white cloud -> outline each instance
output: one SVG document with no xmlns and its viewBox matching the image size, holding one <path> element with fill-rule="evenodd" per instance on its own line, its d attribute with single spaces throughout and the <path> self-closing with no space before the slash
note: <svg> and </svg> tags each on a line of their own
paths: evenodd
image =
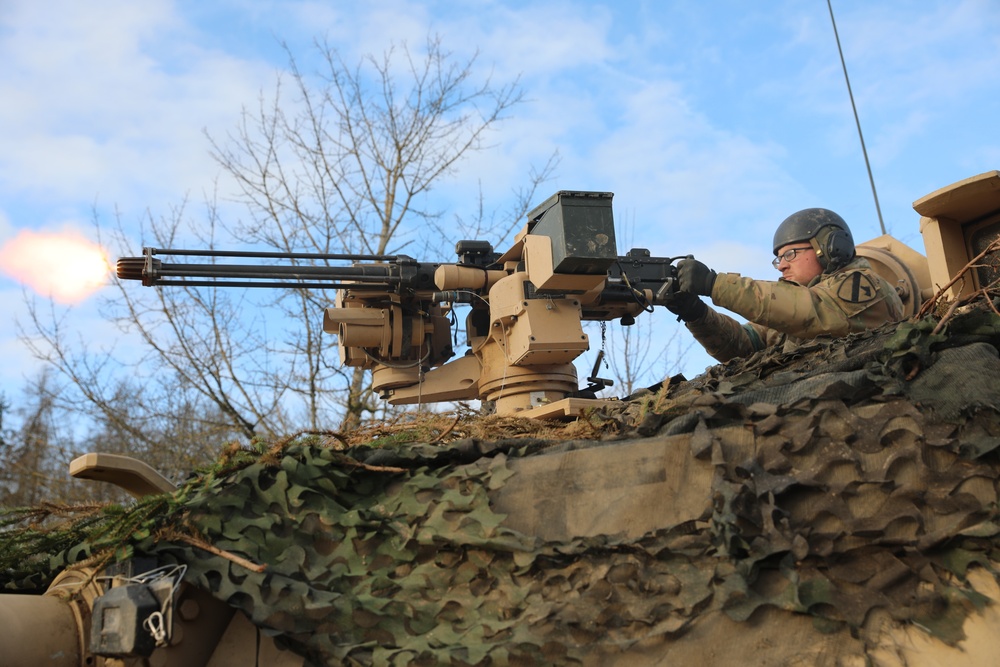
<svg viewBox="0 0 1000 667">
<path fill-rule="evenodd" d="M 776 162 L 782 151 L 779 146 L 756 143 L 749 138 L 714 127 L 706 117 L 691 107 L 682 88 L 672 82 L 659 82 L 622 97 L 623 114 L 618 126 L 598 141 L 591 163 L 643 218 L 639 226 L 649 226 L 647 237 L 657 239 L 658 245 L 676 252 L 678 243 L 690 245 L 700 239 L 738 232 L 742 235 L 770 234 L 789 192 L 798 187 Z"/>
<path fill-rule="evenodd" d="M 0 57 L 10 65 L 0 77 L 0 95 L 7 101 L 0 110 L 0 124 L 17 131 L 0 133 L 0 169 L 5 189 L 50 205 L 68 201 L 101 201 L 133 208 L 178 197 L 209 184 L 217 169 L 208 156 L 202 129 L 224 130 L 236 123 L 240 104 L 251 101 L 270 70 L 257 63 L 242 62 L 192 41 L 194 36 L 169 2 L 152 2 L 49 3 L 11 2 L 4 15 L 5 30 L 0 38 Z M 33 220 L 14 220 L 19 225 L 38 224 Z"/>
</svg>

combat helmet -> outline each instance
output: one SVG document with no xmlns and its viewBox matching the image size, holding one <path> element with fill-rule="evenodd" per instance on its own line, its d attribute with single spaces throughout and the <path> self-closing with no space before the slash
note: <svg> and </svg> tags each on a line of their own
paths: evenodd
<svg viewBox="0 0 1000 667">
<path fill-rule="evenodd" d="M 773 251 L 776 257 L 780 248 L 793 243 L 808 241 L 815 250 L 821 266 L 826 273 L 836 270 L 853 260 L 855 256 L 855 246 L 851 232 L 846 222 L 835 212 L 822 208 L 810 208 L 793 213 L 780 224 L 775 232 L 773 242 Z"/>
</svg>

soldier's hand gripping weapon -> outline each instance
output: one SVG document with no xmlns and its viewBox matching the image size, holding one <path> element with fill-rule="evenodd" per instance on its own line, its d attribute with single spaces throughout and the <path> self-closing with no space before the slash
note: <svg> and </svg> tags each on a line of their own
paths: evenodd
<svg viewBox="0 0 1000 667">
<path fill-rule="evenodd" d="M 593 373 L 588 388 L 580 390 L 573 360 L 589 349 L 589 340 L 581 325 L 583 320 L 634 322 L 635 316 L 661 303 L 676 289 L 674 261 L 681 258 L 651 257 L 648 249 L 634 248 L 619 257 L 615 240 L 611 193 L 560 191 L 529 213 L 527 223 L 508 250 L 498 254 L 487 241 L 459 241 L 456 247 L 457 263 L 425 263 L 404 255 L 370 255 L 162 249 L 144 247 L 143 256 L 118 259 L 118 278 L 141 280 L 144 285 L 232 286 L 337 289 L 334 306 L 325 310 L 324 331 L 337 335 L 341 363 L 372 370 L 373 389 L 393 405 L 481 399 L 495 402 L 497 414 L 549 417 L 573 415 L 594 404 L 594 392 L 612 384 Z M 466 327 L 469 350 L 457 359 L 451 343 L 450 324 L 454 304 L 468 304 Z M 167 263 L 161 256 L 210 257 L 211 263 Z M 284 264 L 229 264 L 218 261 L 232 259 L 283 260 Z M 330 262 L 352 262 L 347 266 L 332 266 Z"/>
</svg>

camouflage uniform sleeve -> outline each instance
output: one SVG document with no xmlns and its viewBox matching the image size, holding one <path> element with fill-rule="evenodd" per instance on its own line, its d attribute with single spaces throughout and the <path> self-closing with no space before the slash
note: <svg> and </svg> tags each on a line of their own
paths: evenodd
<svg viewBox="0 0 1000 667">
<path fill-rule="evenodd" d="M 719 274 L 712 292 L 712 299 L 715 304 L 739 314 L 752 322 L 798 338 L 814 338 L 820 335 L 842 336 L 852 332 L 875 328 L 887 322 L 902 319 L 902 305 L 896 292 L 865 263 L 860 267 L 855 263 L 808 286 L 782 281 L 760 281 L 729 273 Z"/>
<path fill-rule="evenodd" d="M 737 357 L 746 357 L 769 344 L 765 341 L 760 328 L 741 324 L 731 317 L 720 313 L 709 307 L 702 317 L 686 323 L 686 327 L 711 356 L 722 363 Z"/>
</svg>

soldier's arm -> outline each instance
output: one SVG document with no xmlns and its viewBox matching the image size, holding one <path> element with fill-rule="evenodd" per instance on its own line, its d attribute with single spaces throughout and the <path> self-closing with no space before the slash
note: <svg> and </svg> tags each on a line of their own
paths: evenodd
<svg viewBox="0 0 1000 667">
<path fill-rule="evenodd" d="M 753 322 L 799 338 L 812 338 L 824 334 L 841 336 L 889 321 L 889 315 L 881 305 L 885 299 L 876 282 L 869 285 L 869 273 L 857 271 L 809 287 L 781 281 L 760 281 L 729 273 L 719 274 L 713 287 L 712 299 L 715 304 L 739 314 Z"/>
<path fill-rule="evenodd" d="M 712 357 L 721 362 L 725 362 L 737 357 L 747 357 L 768 344 L 761 336 L 756 329 L 749 325 L 742 325 L 734 319 L 707 307 L 704 315 L 685 324 L 694 337 Z"/>
</svg>

